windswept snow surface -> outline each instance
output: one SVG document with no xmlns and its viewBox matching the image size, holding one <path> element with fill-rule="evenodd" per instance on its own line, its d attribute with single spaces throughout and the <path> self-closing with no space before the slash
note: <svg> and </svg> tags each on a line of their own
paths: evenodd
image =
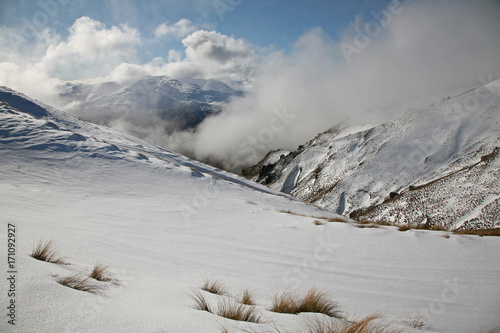
<svg viewBox="0 0 500 333">
<path fill-rule="evenodd" d="M 420 318 L 426 322 L 425 332 L 475 332 L 500 325 L 500 238 L 468 236 L 426 231 L 399 232 L 395 227 L 359 228 L 349 223 L 314 224 L 315 217 L 335 216 L 252 182 L 190 160 L 116 131 L 79 121 L 6 88 L 0 89 L 0 156 L 0 204 L 2 224 L 0 260 L 3 264 L 1 332 L 221 332 L 221 326 L 232 332 L 265 332 L 272 324 L 292 331 L 305 328 L 313 314 L 287 315 L 267 312 L 273 293 L 288 289 L 303 292 L 314 286 L 331 294 L 348 315 L 364 316 L 380 310 L 395 327 L 408 332 L 421 332 L 403 324 L 406 319 Z M 233 321 L 193 308 L 194 302 L 189 296 L 210 278 L 220 279 L 236 297 L 244 287 L 255 291 L 257 307 L 264 320 L 264 324 L 252 324 Z M 120 284 L 102 283 L 102 294 L 97 295 L 75 290 L 58 284 L 56 279 L 75 273 L 87 275 L 96 261 L 109 265 Z M 7 224 L 16 225 L 15 326 L 8 324 L 7 307 L 11 298 L 6 292 L 11 286 L 7 279 Z M 54 241 L 60 254 L 71 265 L 59 265 L 35 260 L 28 255 L 40 239 Z M 305 216 L 282 213 L 289 210 Z"/>
</svg>

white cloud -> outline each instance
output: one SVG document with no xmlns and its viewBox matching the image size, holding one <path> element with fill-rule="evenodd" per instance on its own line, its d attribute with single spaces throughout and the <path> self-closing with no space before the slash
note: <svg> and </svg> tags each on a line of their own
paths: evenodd
<svg viewBox="0 0 500 333">
<path fill-rule="evenodd" d="M 171 49 L 173 50 L 169 50 L 168 55 L 168 62 L 176 62 L 181 61 L 182 57 L 181 53 L 179 51 L 175 50 Z"/>
<path fill-rule="evenodd" d="M 64 79 L 78 79 L 91 78 L 100 75 L 107 74 L 112 68 L 125 61 L 133 61 L 136 54 L 136 47 L 141 41 L 139 32 L 135 29 L 131 28 L 126 25 L 114 26 L 107 30 L 103 24 L 88 17 L 81 17 L 75 21 L 69 30 L 70 34 L 67 41 L 62 41 L 56 45 L 50 45 L 41 61 L 36 66 L 42 71 L 48 73 L 52 76 Z"/>
<path fill-rule="evenodd" d="M 196 30 L 196 27 L 189 19 L 183 18 L 174 24 L 170 24 L 170 22 L 166 22 L 161 24 L 157 27 L 155 31 L 155 35 L 157 38 L 172 39 L 179 39 L 184 37 L 190 34 Z"/>
<path fill-rule="evenodd" d="M 185 61 L 195 66 L 207 77 L 221 78 L 225 76 L 235 78 L 242 78 L 251 74 L 256 64 L 256 58 L 252 46 L 244 40 L 224 35 L 214 31 L 198 30 L 181 41 L 186 48 L 185 51 L 186 56 Z"/>
<path fill-rule="evenodd" d="M 480 84 L 479 77 L 492 74 L 493 78 L 500 78 L 500 64 L 497 59 L 500 52 L 500 40 L 497 35 L 500 30 L 500 7 L 496 0 L 485 0 L 480 3 L 465 1 L 429 1 L 403 2 L 399 11 L 393 13 L 389 24 L 377 34 L 372 33 L 366 45 L 358 43 L 359 52 L 354 54 L 350 62 L 345 61 L 340 48 L 341 42 L 353 43 L 360 28 L 365 29 L 367 23 L 373 20 L 372 16 L 354 21 L 341 41 L 333 41 L 319 29 L 314 29 L 300 37 L 295 44 L 292 54 L 287 55 L 280 51 L 272 54 L 258 67 L 252 90 L 244 98 L 235 100 L 228 106 L 224 114 L 206 120 L 193 138 L 196 156 L 201 159 L 216 156 L 225 160 L 227 166 L 234 166 L 244 162 L 257 162 L 269 150 L 279 148 L 292 149 L 339 122 L 347 120 L 351 123 L 359 124 L 384 115 L 380 110 L 401 102 Z M 286 113 L 290 118 L 286 126 L 276 126 L 276 110 Z M 198 52 L 208 58 L 212 54 L 209 48 Z M 221 56 L 215 59 L 225 59 Z"/>
</svg>

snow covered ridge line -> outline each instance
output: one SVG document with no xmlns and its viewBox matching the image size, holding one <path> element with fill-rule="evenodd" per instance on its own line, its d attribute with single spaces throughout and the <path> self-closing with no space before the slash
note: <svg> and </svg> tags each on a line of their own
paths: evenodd
<svg viewBox="0 0 500 333">
<path fill-rule="evenodd" d="M 7 110 L 13 108 L 24 114 L 40 120 L 40 132 L 50 130 L 46 143 L 51 142 L 58 145 L 67 144 L 64 148 L 67 152 L 77 148 L 89 151 L 94 148 L 98 148 L 132 155 L 141 160 L 148 161 L 148 156 L 170 163 L 179 164 L 188 168 L 202 177 L 209 176 L 221 179 L 255 190 L 271 194 L 279 195 L 283 194 L 247 180 L 234 174 L 194 161 L 183 156 L 134 137 L 109 128 L 79 120 L 68 114 L 55 109 L 23 94 L 7 87 L 0 87 L 0 98 Z M 62 133 L 70 139 L 70 141 L 64 141 L 55 133 Z M 211 196 L 206 194 L 201 197 L 202 201 Z M 87 144 L 97 147 L 88 148 Z M 72 141 L 83 141 L 81 144 Z M 101 155 L 109 158 L 111 155 Z M 93 150 L 94 155 L 98 152 Z M 17 121 L 18 118 L 12 119 Z"/>
<path fill-rule="evenodd" d="M 491 77 L 479 79 L 484 84 L 452 98 L 447 98 L 401 118 L 357 131 L 340 129 L 333 129 L 321 134 L 294 152 L 276 151 L 271 153 L 257 165 L 246 170 L 248 178 L 334 212 L 377 222 L 385 222 L 402 226 L 436 228 L 456 230 L 492 229 L 493 234 L 500 225 L 499 206 L 500 186 L 496 176 L 500 170 L 495 152 L 500 145 L 500 81 L 491 81 Z M 373 214 L 363 214 L 366 210 Z M 367 207 L 378 207 L 371 210 Z"/>
</svg>

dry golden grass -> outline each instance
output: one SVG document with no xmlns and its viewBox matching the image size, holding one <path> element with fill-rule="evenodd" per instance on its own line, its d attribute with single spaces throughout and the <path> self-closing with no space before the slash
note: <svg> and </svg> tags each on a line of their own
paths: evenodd
<svg viewBox="0 0 500 333">
<path fill-rule="evenodd" d="M 115 282 L 117 281 L 114 276 L 109 270 L 109 265 L 105 265 L 101 263 L 96 263 L 93 268 L 92 273 L 91 271 L 90 277 L 96 280 L 104 282 Z"/>
<path fill-rule="evenodd" d="M 340 217 L 336 217 L 332 218 L 328 218 L 327 221 L 330 222 L 340 222 L 344 223 L 348 222 L 348 220 L 344 218 Z"/>
<path fill-rule="evenodd" d="M 300 213 L 294 212 L 290 210 L 280 210 L 279 212 L 281 213 L 294 215 L 299 216 L 307 217 L 308 216 Z"/>
<path fill-rule="evenodd" d="M 331 317 L 341 318 L 341 313 L 338 304 L 329 297 L 329 295 L 314 288 L 311 288 L 305 295 L 304 297 L 300 298 L 296 295 L 288 291 L 286 291 L 280 294 L 276 294 L 273 298 L 272 306 L 271 306 L 270 311 L 281 313 L 298 314 L 296 313 L 307 312 L 321 313 Z"/>
<path fill-rule="evenodd" d="M 350 322 L 344 321 L 340 322 L 336 321 L 322 321 L 318 318 L 314 321 L 310 323 L 307 333 L 391 333 L 396 331 L 389 329 L 389 324 L 381 322 L 374 322 L 382 317 L 378 314 L 374 314 L 355 322 Z"/>
<path fill-rule="evenodd" d="M 35 259 L 52 263 L 60 264 L 64 265 L 68 263 L 63 258 L 59 256 L 52 240 L 45 242 L 40 240 L 36 247 L 32 250 L 31 257 L 35 258 Z"/>
<path fill-rule="evenodd" d="M 364 229 L 365 228 L 378 228 L 381 226 L 375 223 L 370 223 L 372 224 L 367 223 L 365 224 L 361 224 L 357 223 L 356 226 L 358 228 Z"/>
<path fill-rule="evenodd" d="M 201 289 L 214 294 L 221 295 L 228 295 L 228 292 L 226 288 L 223 284 L 223 283 L 218 280 L 207 280 L 206 279 Z"/>
<path fill-rule="evenodd" d="M 65 277 L 61 278 L 57 280 L 58 283 L 67 287 L 78 290 L 95 294 L 100 294 L 102 289 L 99 285 L 97 285 L 90 280 L 90 277 L 83 277 L 76 273 Z"/>
<path fill-rule="evenodd" d="M 248 322 L 259 323 L 262 321 L 260 315 L 255 307 L 237 303 L 236 301 L 231 300 L 227 299 L 223 299 L 219 301 L 216 307 L 211 306 L 206 297 L 199 291 L 195 291 L 193 295 L 190 295 L 195 302 L 195 309 L 209 312 L 216 315 L 229 319 L 239 321 L 244 321 Z"/>
<path fill-rule="evenodd" d="M 201 292 L 197 291 L 195 291 L 193 295 L 190 295 L 191 298 L 195 301 L 196 305 L 195 304 L 195 309 L 208 312 L 213 313 L 212 308 L 211 308 L 209 303 L 205 297 Z"/>
<path fill-rule="evenodd" d="M 327 223 L 319 220 L 314 220 L 313 222 L 314 224 L 320 226 L 320 225 L 324 225 Z"/>
<path fill-rule="evenodd" d="M 235 301 L 225 299 L 220 303 L 215 314 L 222 317 L 233 320 L 257 323 L 261 323 L 262 321 L 260 314 L 257 311 L 255 307 L 236 303 Z"/>
<path fill-rule="evenodd" d="M 285 291 L 280 294 L 276 294 L 273 296 L 272 305 L 269 310 L 273 312 L 282 313 L 294 314 L 298 313 L 297 308 L 298 310 L 298 303 L 295 295 L 289 291 Z"/>
<path fill-rule="evenodd" d="M 494 228 L 492 229 L 470 230 L 465 230 L 453 231 L 453 233 L 458 234 L 465 235 L 469 235 L 486 236 L 500 236 L 500 228 Z"/>
<path fill-rule="evenodd" d="M 253 292 L 247 289 L 245 289 L 242 294 L 240 298 L 240 303 L 247 305 L 255 305 L 254 296 Z"/>
<path fill-rule="evenodd" d="M 312 287 L 306 294 L 300 302 L 298 308 L 298 312 L 310 312 L 321 313 L 331 317 L 340 318 L 342 317 L 337 302 L 333 301 L 327 293 L 320 291 Z"/>
</svg>

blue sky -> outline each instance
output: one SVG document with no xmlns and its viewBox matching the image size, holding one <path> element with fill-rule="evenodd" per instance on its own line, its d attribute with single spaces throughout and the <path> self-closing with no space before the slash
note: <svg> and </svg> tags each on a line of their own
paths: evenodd
<svg viewBox="0 0 500 333">
<path fill-rule="evenodd" d="M 337 38 L 358 15 L 366 15 L 372 10 L 379 10 L 387 6 L 388 0 L 345 0 L 337 1 L 315 0 L 157 0 L 150 1 L 132 0 L 37 0 L 0 0 L 0 25 L 21 28 L 25 25 L 27 20 L 34 23 L 37 17 L 43 26 L 52 29 L 63 36 L 68 34 L 68 29 L 79 17 L 87 16 L 104 24 L 108 27 L 124 24 L 136 29 L 144 36 L 152 36 L 157 26 L 165 22 L 174 23 L 185 17 L 198 27 L 217 31 L 223 34 L 237 38 L 243 38 L 252 44 L 261 47 L 271 46 L 289 51 L 293 43 L 305 32 L 314 27 L 320 27 L 333 38 Z M 169 49 L 179 47 L 180 40 L 170 40 L 162 43 L 145 45 L 144 58 L 151 56 L 164 56 Z M 50 19 L 45 23 L 42 16 L 35 16 L 41 12 L 49 13 Z"/>
</svg>

